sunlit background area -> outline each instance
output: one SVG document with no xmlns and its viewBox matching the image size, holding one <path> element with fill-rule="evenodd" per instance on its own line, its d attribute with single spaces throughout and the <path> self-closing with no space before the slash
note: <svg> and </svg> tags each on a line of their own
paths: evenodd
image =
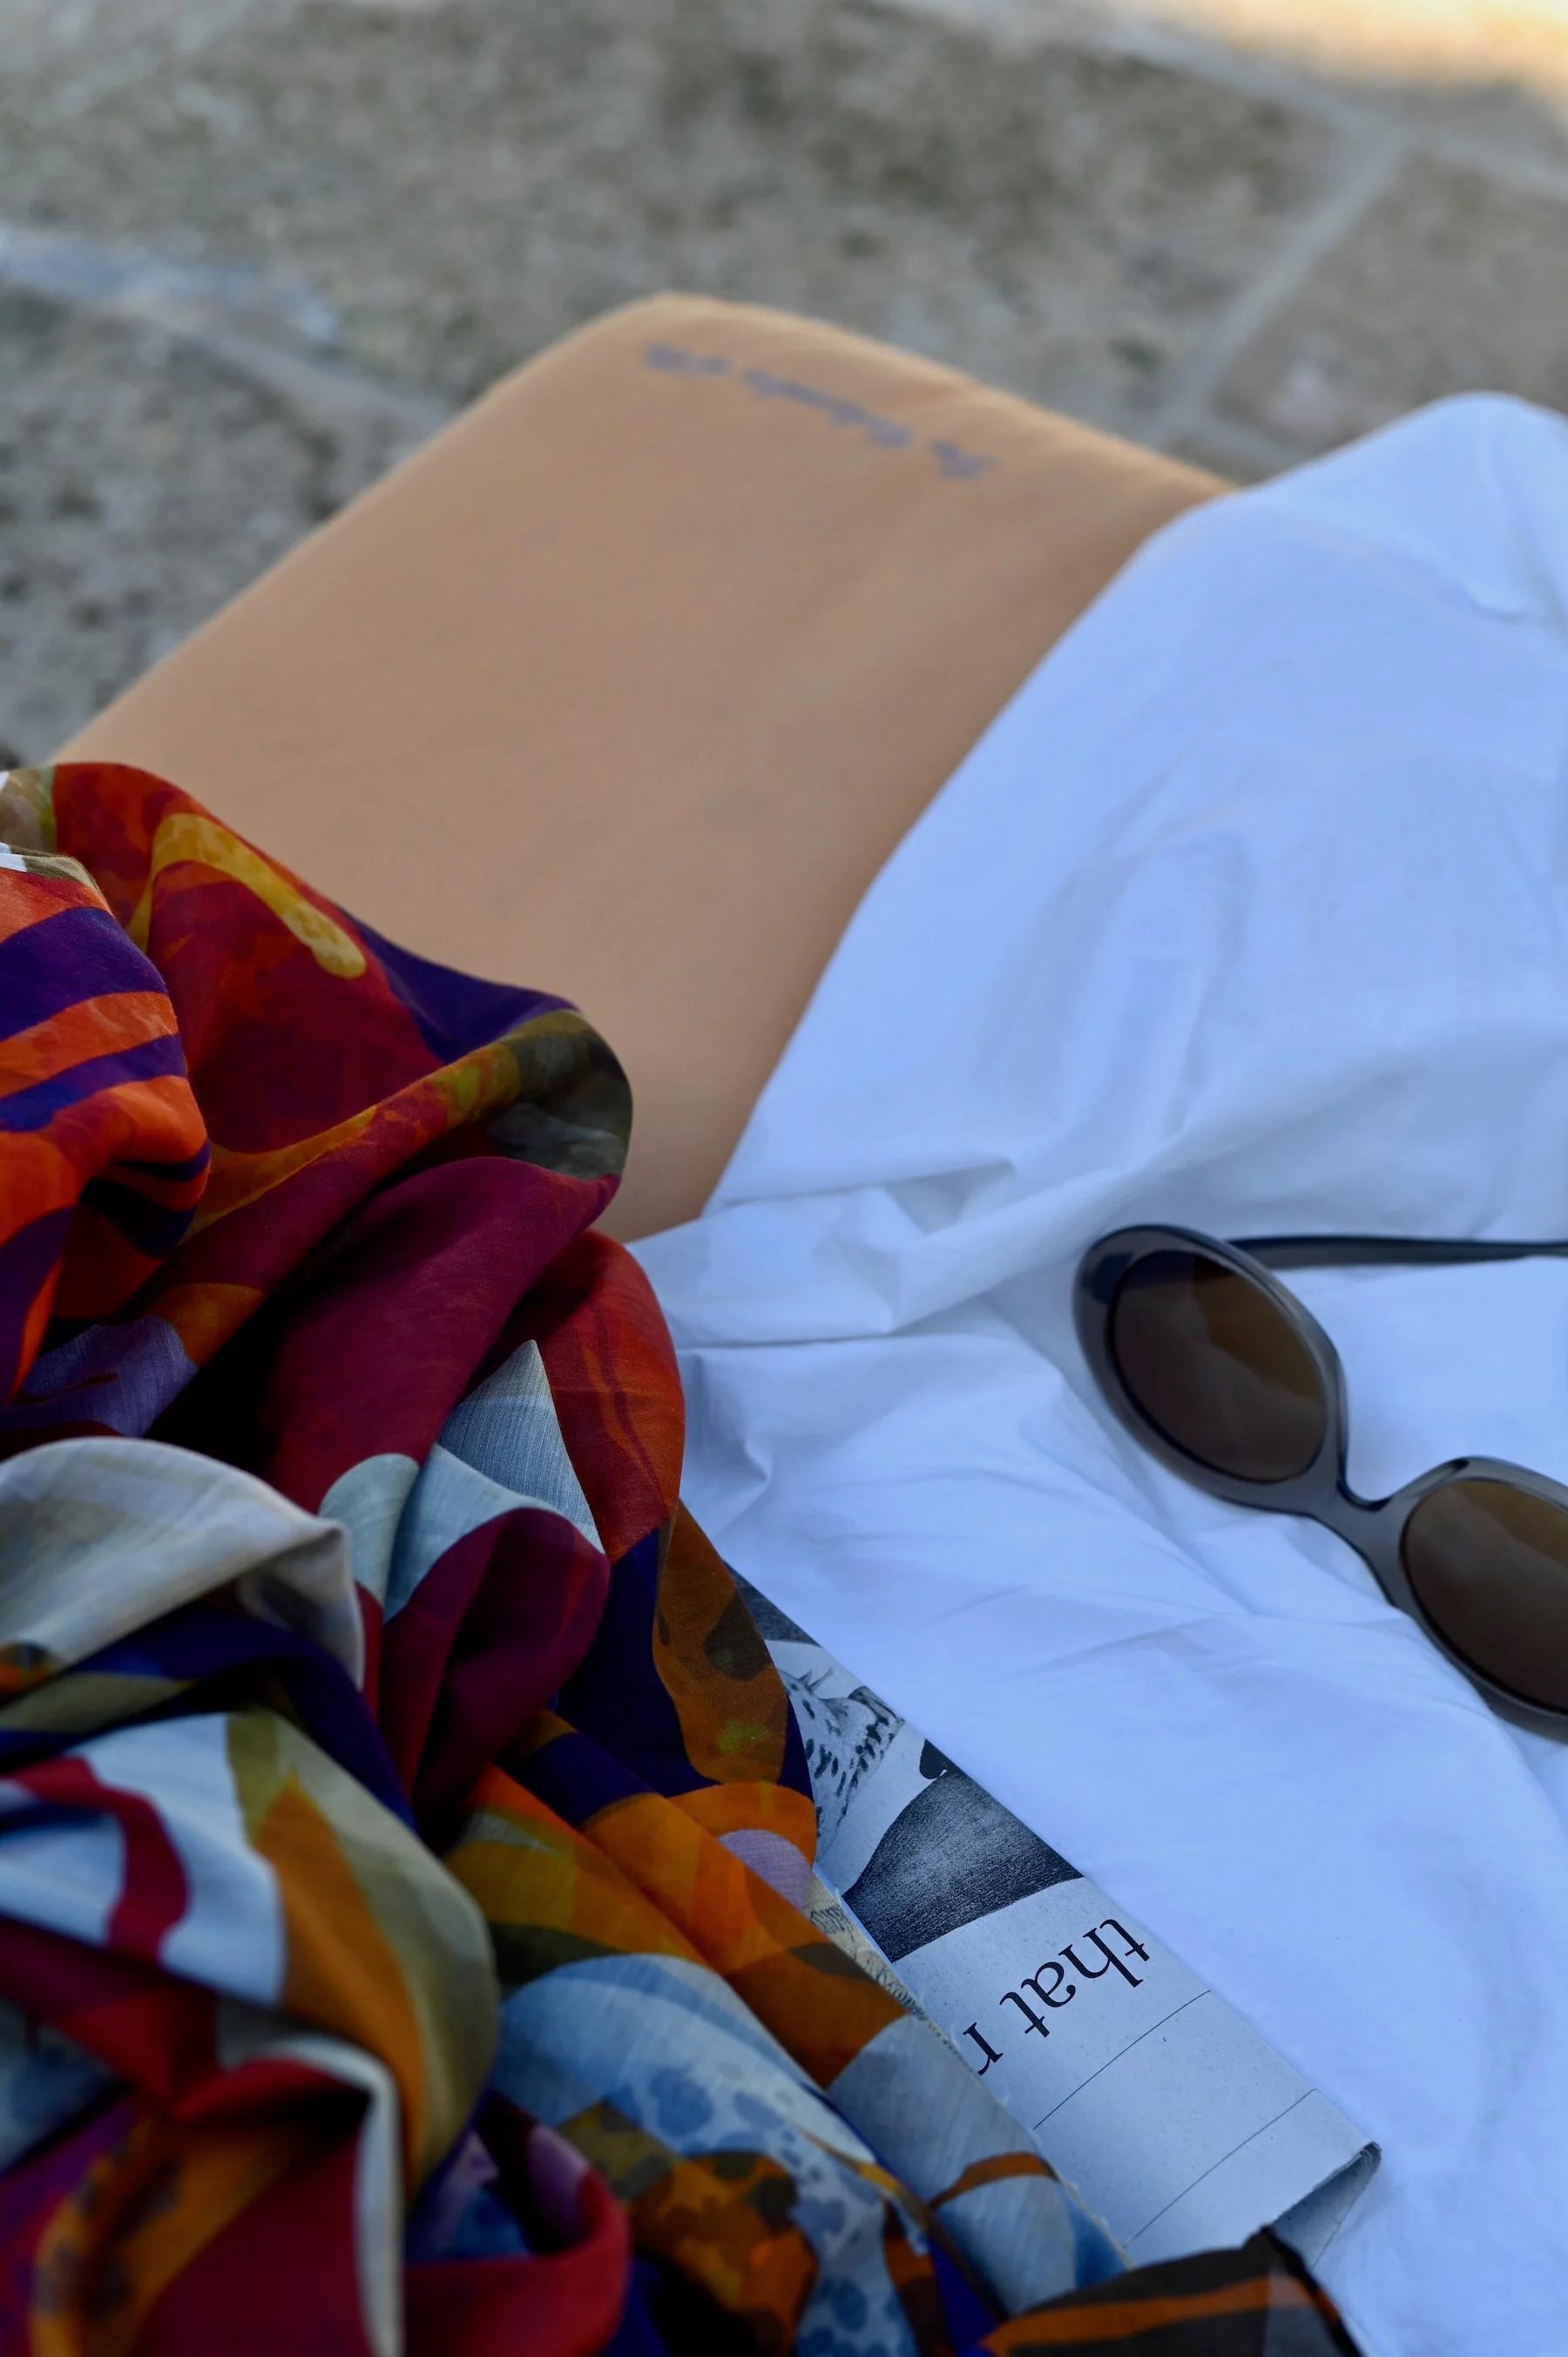
<svg viewBox="0 0 1568 2357">
<path fill-rule="evenodd" d="M 897 342 L 1246 480 L 1271 473 L 1441 394 L 1485 385 L 1568 408 L 1568 5 L 1494 0 L 0 0 L 0 736 L 9 755 L 35 759 L 285 549 L 514 363 L 608 306 L 670 285 L 802 309 Z"/>
</svg>

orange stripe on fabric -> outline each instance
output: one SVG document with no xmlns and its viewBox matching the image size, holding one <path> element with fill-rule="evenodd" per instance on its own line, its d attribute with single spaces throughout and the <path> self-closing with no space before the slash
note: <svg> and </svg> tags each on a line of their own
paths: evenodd
<svg viewBox="0 0 1568 2357">
<path fill-rule="evenodd" d="M 41 1129 L 5 1134 L 6 1194 L 10 1192 L 10 1164 L 26 1141 L 47 1141 L 86 1175 L 93 1175 L 124 1160 L 181 1161 L 195 1156 L 206 1143 L 206 1128 L 186 1077 L 172 1073 L 123 1081 L 59 1106 Z"/>
<path fill-rule="evenodd" d="M 560 2130 L 607 2181 L 628 2212 L 636 2245 L 703 2287 L 719 2309 L 744 2319 L 744 2335 L 733 2345 L 783 2352 L 795 2347 L 795 2330 L 819 2273 L 815 2253 L 793 2217 L 800 2190 L 779 2163 L 765 2155 L 734 2148 L 712 2154 L 680 2156 L 603 2102 L 563 2122 Z M 724 2347 L 732 2346 L 730 2333 L 721 2333 Z"/>
<path fill-rule="evenodd" d="M 187 1082 L 177 1074 L 124 1082 L 63 1107 L 40 1129 L 5 1134 L 5 1186 L 0 1195 L 0 1235 L 8 1234 L 74 1201 L 87 1179 L 125 1159 L 187 1160 L 202 1147 L 206 1133 Z"/>
<path fill-rule="evenodd" d="M 727 1568 L 691 1515 L 678 1504 L 664 1560 L 660 1569 L 653 1646 L 655 1665 L 680 1719 L 685 1752 L 699 1773 L 720 1781 L 775 1781 L 782 1770 L 790 1717 L 783 1684 Z"/>
<path fill-rule="evenodd" d="M 0 1362 L 0 1394 L 4 1394 L 6 1383 L 10 1382 L 12 1397 L 19 1390 L 38 1354 L 52 1313 L 58 1274 L 57 1267 L 50 1269 L 36 1293 L 22 1324 L 15 1368 L 8 1370 Z"/>
<path fill-rule="evenodd" d="M 75 1065 L 176 1033 L 177 1027 L 171 1005 L 162 992 L 136 991 L 104 995 L 82 1000 L 29 1028 L 0 1040 L 0 1099 L 16 1088 L 67 1072 Z"/>
<path fill-rule="evenodd" d="M 473 1796 L 472 1831 L 446 1854 L 443 1863 L 478 1904 L 488 1923 L 499 1930 L 567 1934 L 614 1953 L 658 1954 L 701 1962 L 700 1953 L 673 1922 L 588 1835 L 573 1829 L 503 1771 L 493 1768 L 481 1778 Z M 486 1817 L 496 1820 L 494 1832 L 487 1830 Z"/>
<path fill-rule="evenodd" d="M 952 2185 L 930 2198 L 930 2207 L 936 2208 L 994 2183 L 1026 2178 L 1056 2179 L 1057 2173 L 1041 2156 L 1020 2151 L 1014 2151 L 989 2157 L 971 2164 Z"/>
<path fill-rule="evenodd" d="M 1034 2352 L 1110 2342 L 1157 2330 L 1259 2312 L 1315 2309 L 1318 2305 L 1306 2287 L 1288 2276 L 1256 2276 L 1202 2294 L 1157 2296 L 1142 2299 L 1118 2299 L 1071 2307 L 1053 2306 L 990 2335 L 986 2345 L 1011 2357 L 1033 2357 Z"/>
<path fill-rule="evenodd" d="M 182 1121 L 180 1105 L 162 1105 L 147 1093 L 166 1085 L 155 1080 L 129 1080 L 71 1105 L 63 1105 L 43 1129 L 19 1129 L 5 1135 L 5 1191 L 0 1197 L 0 1235 L 9 1235 L 76 1200 L 87 1180 L 124 1158 L 174 1159 L 180 1147 L 192 1154 L 200 1148 L 200 1117 Z M 183 1081 L 174 1084 L 189 1100 Z"/>
<path fill-rule="evenodd" d="M 5 1178 L 0 1199 L 0 1241 L 77 1203 L 85 1183 L 99 1172 L 124 1159 L 188 1159 L 205 1142 L 205 1128 L 187 1082 L 177 1075 L 160 1079 L 124 1083 L 61 1109 L 43 1130 L 16 1133 L 5 1137 Z M 125 1282 L 129 1265 L 117 1259 L 113 1272 L 94 1268 L 90 1256 L 85 1265 L 73 1266 L 70 1291 L 74 1304 L 87 1303 L 97 1314 L 120 1303 L 114 1282 Z M 25 1321 L 15 1382 L 19 1382 L 38 1353 L 54 1301 L 60 1269 L 58 1263 L 43 1275 Z M 7 1378 L 0 1370 L 0 1390 Z"/>
<path fill-rule="evenodd" d="M 84 884 L 65 877 L 48 877 L 13 870 L 0 870 L 0 944 L 17 936 L 64 909 L 76 907 L 101 908 L 104 906 L 99 895 Z"/>
<path fill-rule="evenodd" d="M 887 2023 L 903 2018 L 903 2009 L 800 1912 L 671 1803 L 650 1793 L 612 1803 L 588 1820 L 585 1829 L 695 1948 L 820 2084 L 827 2085 Z"/>
<path fill-rule="evenodd" d="M 425 2127 L 425 2070 L 422 2036 L 396 1953 L 371 1912 L 330 1823 L 297 1781 L 285 1781 L 251 1833 L 252 1846 L 274 1869 L 287 1930 L 287 1964 L 281 2000 L 284 2009 L 372 2050 L 388 2067 L 398 2083 L 405 2169 L 416 2180 Z"/>
</svg>

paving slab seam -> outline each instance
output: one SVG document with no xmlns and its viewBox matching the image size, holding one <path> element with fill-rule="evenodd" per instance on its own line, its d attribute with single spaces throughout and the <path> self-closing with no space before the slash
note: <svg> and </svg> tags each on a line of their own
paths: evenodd
<svg viewBox="0 0 1568 2357">
<path fill-rule="evenodd" d="M 1191 435 L 1208 420 L 1208 408 L 1234 363 L 1264 328 L 1286 308 L 1326 257 L 1359 223 L 1391 186 L 1407 159 L 1412 143 L 1386 127 L 1380 137 L 1343 155 L 1335 182 L 1320 199 L 1304 208 L 1296 221 L 1282 232 L 1273 255 L 1240 290 L 1223 317 L 1176 377 L 1171 389 L 1146 424 L 1147 439 L 1164 449 Z"/>
</svg>

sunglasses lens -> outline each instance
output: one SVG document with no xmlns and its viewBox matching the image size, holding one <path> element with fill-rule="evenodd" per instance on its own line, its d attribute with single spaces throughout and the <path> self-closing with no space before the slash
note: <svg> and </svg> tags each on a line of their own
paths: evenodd
<svg viewBox="0 0 1568 2357">
<path fill-rule="evenodd" d="M 1551 1709 L 1568 1710 L 1568 1510 L 1499 1479 L 1455 1480 L 1431 1492 L 1416 1506 L 1406 1523 L 1402 1543 L 1404 1566 L 1418 1602 L 1434 1626 L 1471 1666 L 1524 1700 Z"/>
<path fill-rule="evenodd" d="M 1328 1404 L 1318 1367 L 1299 1335 L 1264 1291 L 1224 1263 L 1188 1248 L 1160 1248 L 1134 1261 L 1121 1283 L 1112 1308 L 1109 1333 L 1112 1355 L 1124 1389 L 1144 1417 L 1176 1447 L 1206 1467 L 1233 1477 L 1264 1482 L 1286 1480 L 1304 1472 L 1316 1458 L 1327 1432 Z"/>
</svg>

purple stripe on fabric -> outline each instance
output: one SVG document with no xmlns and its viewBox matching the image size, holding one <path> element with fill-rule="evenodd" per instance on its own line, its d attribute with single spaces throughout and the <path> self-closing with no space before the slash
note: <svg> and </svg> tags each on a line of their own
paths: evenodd
<svg viewBox="0 0 1568 2357">
<path fill-rule="evenodd" d="M 995 2329 L 1000 2318 L 983 2298 L 977 2285 L 934 2236 L 927 2246 L 941 2305 L 949 2346 L 969 2357 L 982 2357 L 975 2345 Z"/>
<path fill-rule="evenodd" d="M 787 1729 L 778 1781 L 782 1788 L 793 1791 L 811 1800 L 813 1792 L 807 1753 L 792 1704 L 786 1698 Z"/>
<path fill-rule="evenodd" d="M 562 1692 L 561 1715 L 611 1750 L 637 1760 L 645 1786 L 667 1796 L 709 1788 L 715 1781 L 696 1770 L 688 1754 L 680 1718 L 669 1693 L 651 1666 L 657 1658 L 654 1631 L 659 1571 L 659 1533 L 653 1532 L 613 1566 L 608 1597 L 594 1645 L 583 1665 Z"/>
<path fill-rule="evenodd" d="M 575 1732 L 558 1737 L 517 1764 L 514 1771 L 528 1789 L 568 1824 L 578 1825 L 601 1808 L 619 1800 L 636 1797 L 647 1792 L 642 1781 L 597 1743 Z"/>
<path fill-rule="evenodd" d="M 92 1324 L 33 1363 L 24 1395 L 0 1413 L 0 1431 L 42 1432 L 68 1424 L 87 1424 L 131 1437 L 145 1435 L 197 1372 L 172 1325 L 151 1313 L 122 1325 Z"/>
<path fill-rule="evenodd" d="M 156 968 L 134 945 L 105 908 L 76 906 L 66 908 L 0 942 L 0 1010 L 6 1032 L 15 1033 L 50 1018 L 85 999 L 130 992 L 164 992 L 164 984 Z"/>
<path fill-rule="evenodd" d="M 682 2337 L 688 2350 L 691 2345 L 691 2298 L 674 2283 L 673 2272 L 641 2255 L 637 2256 L 623 2313 L 612 2341 L 607 2343 L 601 2357 L 673 2357 L 683 2342 L 681 2337 L 669 2339 L 661 2323 L 655 2321 L 656 2310 L 671 2319 L 671 2330 Z"/>
<path fill-rule="evenodd" d="M 15 1134 L 43 1129 L 61 1109 L 111 1088 L 129 1082 L 170 1075 L 184 1076 L 185 1065 L 180 1041 L 175 1033 L 138 1042 L 134 1047 L 91 1058 L 0 1099 L 0 1133 Z"/>
<path fill-rule="evenodd" d="M 233 1610 L 198 1602 L 185 1606 L 74 1664 L 56 1680 L 56 1689 L 68 1706 L 73 1680 L 103 1677 L 148 1680 L 149 1718 L 220 1712 L 274 1698 L 269 1689 L 279 1684 L 286 1691 L 298 1721 L 325 1752 L 404 1824 L 413 1824 L 413 1812 L 365 1697 L 340 1664 L 310 1637 Z M 0 1772 L 13 1773 L 21 1766 L 75 1748 L 94 1726 L 74 1727 L 68 1722 L 48 1727 L 0 1728 Z M 183 1691 L 166 1703 L 157 1686 L 177 1681 Z M 134 1714 L 128 1702 L 116 1714 L 122 1721 Z"/>
<path fill-rule="evenodd" d="M 430 1050 L 445 1063 L 488 1043 L 542 1014 L 572 1007 L 570 1001 L 548 994 L 485 981 L 426 960 L 386 940 L 359 920 L 350 919 L 358 933 L 377 958 L 390 989 L 411 1014 Z"/>
</svg>

